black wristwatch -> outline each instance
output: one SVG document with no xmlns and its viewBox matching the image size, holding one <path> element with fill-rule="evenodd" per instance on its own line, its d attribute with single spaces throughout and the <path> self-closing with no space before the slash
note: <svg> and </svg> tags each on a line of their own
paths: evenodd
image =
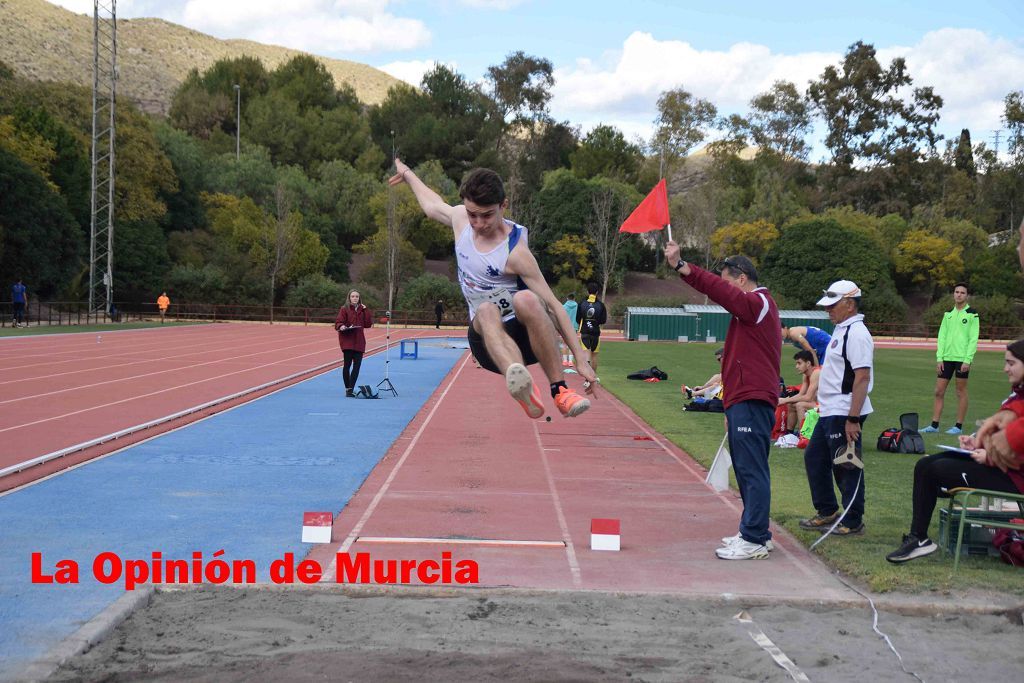
<svg viewBox="0 0 1024 683">
<path fill-rule="evenodd" d="M 674 268 L 674 270 L 678 272 L 680 270 L 687 265 L 687 262 L 681 259 L 680 258 Z"/>
<path fill-rule="evenodd" d="M 846 420 L 848 422 L 859 424 L 861 423 L 861 418 L 858 416 L 851 416 L 847 415 Z"/>
</svg>

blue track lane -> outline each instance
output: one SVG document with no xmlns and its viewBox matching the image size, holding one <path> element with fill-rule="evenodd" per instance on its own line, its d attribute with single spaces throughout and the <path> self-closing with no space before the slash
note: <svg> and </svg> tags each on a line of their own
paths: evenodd
<svg viewBox="0 0 1024 683">
<path fill-rule="evenodd" d="M 312 379 L 0 498 L 0 678 L 7 678 L 60 642 L 124 593 L 123 583 L 103 586 L 92 577 L 92 561 L 100 552 L 113 551 L 123 559 L 150 559 L 154 550 L 165 558 L 188 559 L 199 550 L 208 562 L 216 551 L 224 549 L 223 559 L 254 559 L 259 581 L 267 581 L 270 562 L 290 551 L 300 558 L 309 548 L 300 542 L 303 511 L 340 511 L 464 351 L 420 341 L 418 360 L 399 360 L 397 347 L 391 351 L 390 376 L 400 395 L 379 400 L 344 399 L 340 369 Z M 41 551 L 45 573 L 53 573 L 56 561 L 69 558 L 80 563 L 79 585 L 32 585 L 30 553 Z M 375 385 L 383 378 L 384 356 L 365 357 L 358 383 Z"/>
</svg>

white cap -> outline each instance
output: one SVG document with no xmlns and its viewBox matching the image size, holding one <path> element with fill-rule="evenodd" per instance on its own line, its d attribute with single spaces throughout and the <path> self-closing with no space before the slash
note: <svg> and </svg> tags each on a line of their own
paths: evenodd
<svg viewBox="0 0 1024 683">
<path fill-rule="evenodd" d="M 835 304 L 844 298 L 856 298 L 861 296 L 861 290 L 854 282 L 847 280 L 840 280 L 833 283 L 829 286 L 828 290 L 824 291 L 824 295 L 817 303 L 818 306 L 830 306 Z"/>
</svg>

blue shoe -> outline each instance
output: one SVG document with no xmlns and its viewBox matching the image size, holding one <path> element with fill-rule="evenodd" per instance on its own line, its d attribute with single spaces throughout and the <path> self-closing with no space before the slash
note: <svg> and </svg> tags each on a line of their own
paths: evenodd
<svg viewBox="0 0 1024 683">
<path fill-rule="evenodd" d="M 920 433 L 937 433 L 938 429 L 937 428 L 930 425 L 924 428 L 920 429 Z"/>
<path fill-rule="evenodd" d="M 962 433 L 962 429 L 954 426 L 945 431 L 946 434 L 953 435 L 958 435 Z"/>
</svg>

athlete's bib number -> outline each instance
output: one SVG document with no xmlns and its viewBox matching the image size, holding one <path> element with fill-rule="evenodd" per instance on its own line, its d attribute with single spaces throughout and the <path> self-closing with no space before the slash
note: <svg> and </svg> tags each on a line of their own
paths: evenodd
<svg viewBox="0 0 1024 683">
<path fill-rule="evenodd" d="M 505 288 L 496 288 L 498 289 L 478 291 L 474 292 L 471 298 L 473 304 L 474 310 L 479 310 L 482 304 L 493 303 L 498 307 L 502 318 L 513 313 L 512 301 L 513 295 Z"/>
</svg>

